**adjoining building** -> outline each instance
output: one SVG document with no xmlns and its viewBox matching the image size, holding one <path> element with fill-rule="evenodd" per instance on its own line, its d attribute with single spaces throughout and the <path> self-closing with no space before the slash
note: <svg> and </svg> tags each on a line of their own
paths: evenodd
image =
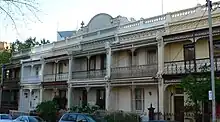
<svg viewBox="0 0 220 122">
<path fill-rule="evenodd" d="M 63 102 L 60 108 L 69 108 L 74 105 L 81 105 L 85 104 L 98 105 L 103 109 L 110 110 L 120 110 L 144 113 L 148 113 L 148 108 L 152 104 L 156 112 L 165 113 L 178 113 L 181 116 L 174 116 L 170 119 L 184 121 L 184 113 L 179 113 L 184 110 L 184 105 L 187 98 L 182 89 L 176 87 L 181 81 L 182 76 L 186 74 L 190 71 L 196 73 L 202 72 L 198 67 L 209 63 L 208 28 L 206 5 L 200 5 L 195 7 L 148 18 L 135 21 L 131 21 L 126 18 L 121 16 L 113 17 L 107 14 L 102 13 L 93 17 L 87 25 L 78 30 L 70 37 L 68 37 L 63 40 L 32 48 L 28 54 L 30 58 L 21 60 L 20 99 L 18 110 L 25 111 L 29 111 L 35 109 L 36 105 L 42 101 L 51 100 L 55 97 L 60 98 Z M 219 48 L 218 43 L 220 31 L 220 9 L 218 8 L 212 12 L 213 22 L 213 29 L 215 52 L 215 64 L 216 72 L 219 72 L 219 62 L 218 58 L 219 52 Z M 19 56 L 24 55 L 22 52 L 13 56 Z M 218 2 L 212 5 L 218 5 Z"/>
</svg>

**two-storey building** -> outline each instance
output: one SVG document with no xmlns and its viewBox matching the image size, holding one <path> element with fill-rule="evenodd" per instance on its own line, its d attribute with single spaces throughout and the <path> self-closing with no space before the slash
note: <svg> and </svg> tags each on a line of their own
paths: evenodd
<svg viewBox="0 0 220 122">
<path fill-rule="evenodd" d="M 69 108 L 74 105 L 99 105 L 101 109 L 112 110 L 120 110 L 138 112 L 148 112 L 148 108 L 152 104 L 156 112 L 167 113 L 177 113 L 183 109 L 187 97 L 182 90 L 175 86 L 179 84 L 183 75 L 185 75 L 190 72 L 200 73 L 199 65 L 209 64 L 209 49 L 207 37 L 208 33 L 207 11 L 206 6 L 198 5 L 196 7 L 166 14 L 136 21 L 130 21 L 125 17 L 119 16 L 114 18 L 107 14 L 99 14 L 93 17 L 85 27 L 82 23 L 82 28 L 74 32 L 73 36 L 68 37 L 64 40 L 32 48 L 30 54 L 30 59 L 22 61 L 22 80 L 21 84 L 29 84 L 27 86 L 23 85 L 23 89 L 29 88 L 27 95 L 27 99 L 32 98 L 40 101 L 51 100 L 55 97 L 60 98 L 61 107 Z M 213 12 L 213 31 L 215 42 L 215 55 L 218 56 L 218 42 L 220 9 L 216 8 Z M 34 80 L 28 79 L 26 83 L 24 78 L 31 76 Z M 214 8 L 220 3 L 213 3 Z M 218 67 L 218 63 L 215 63 L 217 72 Z M 177 120 L 184 116 L 176 117 Z M 32 96 L 36 93 L 40 95 Z M 218 62 L 217 56 L 215 61 Z"/>
<path fill-rule="evenodd" d="M 22 59 L 26 59 L 30 58 L 30 57 L 27 52 L 29 52 L 29 50 L 25 50 L 23 51 L 18 53 L 14 53 L 12 54 L 13 56 L 8 64 L 4 64 L 2 67 L 1 86 L 1 110 L 4 112 L 6 112 L 10 110 L 18 110 L 18 106 L 20 98 L 19 96 L 21 72 L 21 67 L 20 60 Z"/>
</svg>

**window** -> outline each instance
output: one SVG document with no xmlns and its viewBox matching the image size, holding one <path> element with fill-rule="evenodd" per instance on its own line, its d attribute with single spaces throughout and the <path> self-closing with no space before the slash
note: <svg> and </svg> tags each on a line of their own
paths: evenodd
<svg viewBox="0 0 220 122">
<path fill-rule="evenodd" d="M 144 109 L 144 89 L 142 88 L 136 88 L 135 91 L 135 109 L 139 111 L 143 111 Z"/>
<path fill-rule="evenodd" d="M 13 119 L 9 116 L 11 115 L 8 115 L 4 114 L 6 115 L 1 115 L 1 119 L 11 119 L 9 120 Z"/>
<path fill-rule="evenodd" d="M 79 121 L 83 121 L 87 119 L 83 116 L 82 115 L 78 115 L 77 118 L 77 122 Z"/>
<path fill-rule="evenodd" d="M 61 74 L 63 73 L 63 65 L 64 65 L 61 61 L 58 66 L 59 66 L 58 73 Z"/>
<path fill-rule="evenodd" d="M 30 122 L 38 122 L 38 120 L 36 118 L 32 117 L 28 117 L 29 121 Z M 39 120 L 39 122 L 40 122 L 40 121 Z"/>
<path fill-rule="evenodd" d="M 36 76 L 40 75 L 39 74 L 39 67 L 37 65 L 35 75 Z"/>
<path fill-rule="evenodd" d="M 38 122 L 43 122 L 45 121 L 41 118 L 36 116 L 34 118 L 38 120 Z"/>
<path fill-rule="evenodd" d="M 184 45 L 184 60 L 186 61 L 190 61 L 195 59 L 195 48 L 194 44 L 186 44 L 188 45 Z"/>
<path fill-rule="evenodd" d="M 157 55 L 156 50 L 148 50 L 148 64 L 155 64 L 157 61 Z"/>
<path fill-rule="evenodd" d="M 104 69 L 106 69 L 106 56 L 107 55 L 103 54 L 100 56 L 101 61 L 100 65 L 101 64 L 100 68 L 103 70 Z"/>
<path fill-rule="evenodd" d="M 60 119 L 63 121 L 73 121 L 74 122 L 76 119 L 76 115 L 74 114 L 66 114 Z"/>
<path fill-rule="evenodd" d="M 88 69 L 92 70 L 95 70 L 96 68 L 96 56 L 94 56 L 90 58 L 90 68 Z"/>
<path fill-rule="evenodd" d="M 219 57 L 220 55 L 220 41 L 214 41 L 214 55 L 215 57 Z"/>
</svg>

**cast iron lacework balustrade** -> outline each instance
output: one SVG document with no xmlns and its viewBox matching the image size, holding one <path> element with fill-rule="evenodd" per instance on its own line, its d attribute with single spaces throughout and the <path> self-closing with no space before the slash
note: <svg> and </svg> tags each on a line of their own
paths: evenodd
<svg viewBox="0 0 220 122">
<path fill-rule="evenodd" d="M 44 82 L 54 82 L 55 80 L 58 81 L 67 81 L 68 79 L 68 72 L 64 72 L 66 73 L 57 73 L 56 75 L 54 74 L 48 74 L 44 75 Z M 55 78 L 56 76 L 56 80 Z"/>
<path fill-rule="evenodd" d="M 151 77 L 156 76 L 157 70 L 157 66 L 159 65 L 155 64 L 149 64 L 147 65 L 139 65 L 135 66 L 121 67 L 112 68 L 111 73 L 111 78 L 119 78 L 134 77 L 144 77 L 142 76 Z"/>
<path fill-rule="evenodd" d="M 95 78 L 104 78 L 106 74 L 106 70 L 104 69 L 105 70 L 97 69 L 96 70 L 88 71 L 73 71 L 72 76 L 73 79 L 80 79 Z"/>
<path fill-rule="evenodd" d="M 40 76 L 38 75 L 34 76 L 27 76 L 23 77 L 23 78 L 22 82 L 27 83 L 33 83 L 40 82 Z"/>
<path fill-rule="evenodd" d="M 166 62 L 165 64 L 164 73 L 169 75 L 176 74 L 182 74 L 198 72 L 202 72 L 202 67 L 207 67 L 207 70 L 210 71 L 210 59 L 208 58 L 204 58 L 202 59 L 196 59 L 194 63 L 194 61 L 183 61 L 185 60 L 180 61 Z M 215 57 L 214 60 L 215 71 L 220 71 L 220 57 Z"/>
</svg>

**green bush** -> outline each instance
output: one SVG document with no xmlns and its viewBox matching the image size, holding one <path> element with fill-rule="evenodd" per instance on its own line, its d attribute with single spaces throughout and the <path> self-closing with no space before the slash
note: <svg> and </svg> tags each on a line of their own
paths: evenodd
<svg viewBox="0 0 220 122">
<path fill-rule="evenodd" d="M 38 112 L 39 116 L 43 118 L 45 121 L 50 122 L 55 122 L 57 117 L 57 106 L 56 102 L 52 101 L 45 101 L 47 102 L 43 102 L 36 107 L 36 111 Z"/>
<path fill-rule="evenodd" d="M 105 120 L 107 120 L 107 122 L 140 122 L 140 116 L 138 114 L 132 113 L 127 113 L 120 111 L 116 112 L 114 112 L 110 113 L 105 116 Z"/>
<path fill-rule="evenodd" d="M 87 105 L 89 106 L 74 106 L 70 108 L 70 112 L 81 113 L 89 113 L 89 114 L 93 113 L 99 109 L 99 107 L 95 105 L 91 106 Z"/>
</svg>

